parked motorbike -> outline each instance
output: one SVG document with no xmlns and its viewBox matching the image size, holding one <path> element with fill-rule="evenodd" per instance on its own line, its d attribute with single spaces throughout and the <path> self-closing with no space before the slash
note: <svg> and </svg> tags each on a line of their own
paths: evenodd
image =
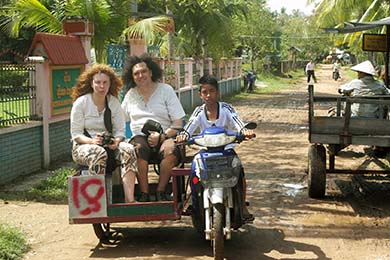
<svg viewBox="0 0 390 260">
<path fill-rule="evenodd" d="M 244 91 L 247 92 L 253 92 L 254 90 L 255 83 L 256 79 L 256 75 L 253 70 L 245 70 L 244 79 Z"/>
<path fill-rule="evenodd" d="M 202 147 L 201 151 L 194 157 L 191 167 L 190 178 L 192 202 L 192 222 L 197 231 L 204 235 L 206 240 L 211 240 L 213 249 L 214 259 L 219 260 L 223 259 L 224 251 L 224 239 L 231 239 L 231 233 L 232 229 L 238 229 L 244 224 L 242 216 L 243 200 L 242 180 L 243 170 L 240 159 L 232 148 L 234 143 L 239 143 L 245 140 L 245 136 L 240 132 L 229 131 L 220 127 L 212 127 L 203 130 L 199 135 L 191 137 L 187 142 L 189 144 L 196 144 Z M 257 123 L 249 123 L 245 127 L 249 129 L 256 129 Z"/>
<path fill-rule="evenodd" d="M 340 78 L 340 74 L 338 69 L 334 69 L 333 71 L 332 78 L 336 81 Z"/>
</svg>

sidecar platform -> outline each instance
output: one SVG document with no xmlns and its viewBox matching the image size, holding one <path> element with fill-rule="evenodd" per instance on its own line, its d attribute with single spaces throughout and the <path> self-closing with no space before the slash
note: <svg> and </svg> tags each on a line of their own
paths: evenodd
<svg viewBox="0 0 390 260">
<path fill-rule="evenodd" d="M 175 168 L 172 172 L 172 179 L 168 189 L 172 197 L 172 201 L 163 201 L 155 202 L 155 201 L 140 203 L 123 203 L 124 198 L 122 184 L 113 184 L 113 177 L 102 175 L 81 175 L 79 171 L 68 178 L 69 202 L 69 224 L 90 224 L 105 223 L 162 220 L 176 220 L 180 219 L 187 201 L 185 182 L 186 176 L 189 176 L 189 169 L 179 168 Z M 151 195 L 156 188 L 156 184 L 150 184 Z M 136 185 L 136 196 L 139 191 Z"/>
</svg>

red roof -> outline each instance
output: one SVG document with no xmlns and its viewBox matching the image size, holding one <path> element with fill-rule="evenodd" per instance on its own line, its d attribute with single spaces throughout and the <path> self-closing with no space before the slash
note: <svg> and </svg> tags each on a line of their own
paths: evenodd
<svg viewBox="0 0 390 260">
<path fill-rule="evenodd" d="M 70 65 L 87 64 L 88 60 L 85 54 L 84 48 L 79 37 L 68 35 L 55 34 L 43 33 L 36 33 L 30 48 L 29 51 L 29 55 L 32 55 L 33 51 L 39 43 L 41 43 L 46 53 L 51 64 L 56 65 Z"/>
</svg>

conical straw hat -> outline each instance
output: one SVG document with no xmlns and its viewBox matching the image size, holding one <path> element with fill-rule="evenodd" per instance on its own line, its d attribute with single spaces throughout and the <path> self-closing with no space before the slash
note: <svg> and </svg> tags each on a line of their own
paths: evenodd
<svg viewBox="0 0 390 260">
<path fill-rule="evenodd" d="M 370 61 L 368 60 L 365 61 L 356 65 L 350 68 L 352 69 L 350 70 L 357 71 L 372 75 L 376 75 L 376 72 L 374 67 Z"/>
</svg>

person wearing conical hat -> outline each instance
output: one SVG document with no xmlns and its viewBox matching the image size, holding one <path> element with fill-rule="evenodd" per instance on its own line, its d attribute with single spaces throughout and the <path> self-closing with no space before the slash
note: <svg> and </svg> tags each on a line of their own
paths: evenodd
<svg viewBox="0 0 390 260">
<path fill-rule="evenodd" d="M 339 93 L 347 95 L 352 97 L 355 96 L 362 96 L 385 95 L 389 95 L 390 93 L 388 89 L 384 86 L 383 82 L 375 79 L 376 71 L 374 67 L 370 61 L 368 60 L 351 67 L 351 71 L 352 70 L 357 72 L 357 79 L 355 79 L 346 84 L 342 85 L 339 89 Z M 351 116 L 356 117 L 372 117 L 379 118 L 379 106 L 376 104 L 353 103 L 351 106 Z"/>
</svg>

